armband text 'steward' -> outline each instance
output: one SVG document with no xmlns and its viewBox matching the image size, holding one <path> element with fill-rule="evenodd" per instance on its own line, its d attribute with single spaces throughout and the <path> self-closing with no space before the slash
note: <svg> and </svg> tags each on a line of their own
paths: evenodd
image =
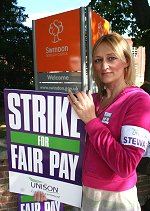
<svg viewBox="0 0 150 211">
<path fill-rule="evenodd" d="M 146 152 L 146 150 L 150 136 L 149 130 L 148 132 L 146 129 L 140 127 L 128 125 L 126 125 L 122 127 L 121 134 L 121 143 L 124 145 L 128 145 L 133 146 L 144 149 Z"/>
</svg>

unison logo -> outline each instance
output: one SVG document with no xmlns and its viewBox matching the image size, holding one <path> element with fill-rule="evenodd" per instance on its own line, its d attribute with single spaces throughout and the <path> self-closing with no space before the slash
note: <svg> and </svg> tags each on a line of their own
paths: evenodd
<svg viewBox="0 0 150 211">
<path fill-rule="evenodd" d="M 30 183 L 31 187 L 34 189 L 38 189 L 40 191 L 47 191 L 49 193 L 57 193 L 58 195 L 59 192 L 58 187 L 52 186 L 44 183 L 38 180 L 34 180 L 33 178 L 29 178 L 31 182 Z"/>
</svg>

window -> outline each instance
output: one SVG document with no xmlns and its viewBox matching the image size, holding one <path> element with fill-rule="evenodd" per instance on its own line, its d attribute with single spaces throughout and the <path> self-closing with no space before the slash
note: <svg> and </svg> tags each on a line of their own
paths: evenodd
<svg viewBox="0 0 150 211">
<path fill-rule="evenodd" d="M 137 58 L 137 47 L 132 47 L 132 53 L 135 59 L 136 56 Z"/>
</svg>

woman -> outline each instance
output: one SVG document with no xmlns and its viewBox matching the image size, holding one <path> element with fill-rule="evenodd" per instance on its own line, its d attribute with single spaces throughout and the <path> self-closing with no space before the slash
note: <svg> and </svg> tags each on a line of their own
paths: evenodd
<svg viewBox="0 0 150 211">
<path fill-rule="evenodd" d="M 148 94 L 138 87 L 134 86 L 134 64 L 131 51 L 129 45 L 123 37 L 116 33 L 111 33 L 100 38 L 93 47 L 93 75 L 98 87 L 99 93 L 91 95 L 90 90 L 87 95 L 85 92 L 77 92 L 74 96 L 73 92 L 69 92 L 68 98 L 71 104 L 78 115 L 85 124 L 85 129 L 87 133 L 87 137 L 83 165 L 83 194 L 82 211 L 141 211 L 137 196 L 136 183 L 137 179 L 136 168 L 146 149 L 149 137 L 150 123 L 150 98 Z"/>
</svg>

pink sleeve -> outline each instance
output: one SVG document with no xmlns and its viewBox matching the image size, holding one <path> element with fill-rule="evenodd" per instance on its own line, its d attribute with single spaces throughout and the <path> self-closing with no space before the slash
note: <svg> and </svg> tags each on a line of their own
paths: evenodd
<svg viewBox="0 0 150 211">
<path fill-rule="evenodd" d="M 89 136 L 89 140 L 92 144 L 95 149 L 98 153 L 109 166 L 114 171 L 121 177 L 126 177 L 132 173 L 136 168 L 144 152 L 144 149 L 128 144 L 123 143 L 125 142 L 121 142 L 121 136 L 120 138 L 120 142 L 117 141 L 112 135 L 109 129 L 101 122 L 99 118 L 95 118 L 86 124 L 85 128 Z M 150 126 L 150 100 L 149 96 L 145 95 L 145 97 L 134 99 L 133 101 L 129 106 L 128 112 L 126 113 L 122 127 L 123 126 L 134 126 L 140 130 L 143 129 L 146 131 L 146 134 L 149 134 Z M 125 136 L 127 134 L 124 134 L 124 138 Z"/>
</svg>

